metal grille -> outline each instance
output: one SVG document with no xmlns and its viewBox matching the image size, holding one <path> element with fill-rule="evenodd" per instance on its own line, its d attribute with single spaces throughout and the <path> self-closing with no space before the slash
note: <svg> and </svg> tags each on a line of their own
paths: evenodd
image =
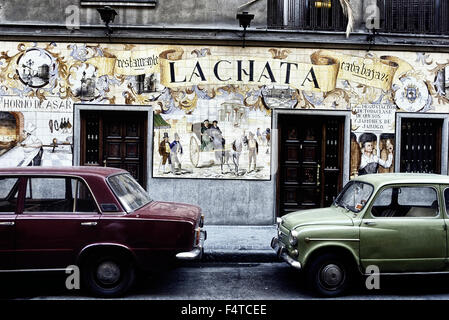
<svg viewBox="0 0 449 320">
<path fill-rule="evenodd" d="M 98 165 L 99 157 L 99 115 L 96 113 L 89 113 L 87 114 L 85 143 L 86 147 L 86 156 L 85 165 Z"/>
<path fill-rule="evenodd" d="M 447 33 L 448 29 L 448 23 L 442 17 L 446 18 L 448 13 L 448 4 L 446 0 L 378 0 L 377 2 L 381 12 L 381 31 L 385 32 L 394 33 L 436 34 Z"/>
<path fill-rule="evenodd" d="M 437 120 L 417 119 L 403 119 L 401 126 L 401 172 L 428 173 L 440 173 L 440 162 L 439 158 L 440 152 L 440 148 L 442 121 Z"/>
<path fill-rule="evenodd" d="M 346 29 L 347 19 L 343 13 L 339 0 L 331 0 L 331 8 L 319 7 L 318 3 L 326 2 L 329 0 L 268 0 L 268 19 L 267 23 L 270 28 L 294 29 L 309 30 L 330 30 L 343 31 Z"/>
</svg>

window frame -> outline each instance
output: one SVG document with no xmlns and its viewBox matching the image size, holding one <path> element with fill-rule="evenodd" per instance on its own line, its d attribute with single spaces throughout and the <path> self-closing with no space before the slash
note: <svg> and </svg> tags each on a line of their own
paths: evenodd
<svg viewBox="0 0 449 320">
<path fill-rule="evenodd" d="M 6 211 L 4 212 L 0 211 L 0 217 L 4 215 L 6 215 L 17 214 L 21 205 L 20 200 L 21 202 L 20 194 L 21 196 L 21 190 L 22 180 L 20 176 L 8 175 L 4 175 L 6 176 L 1 176 L 0 179 L 17 179 L 13 186 L 5 198 L 0 199 L 1 200 L 8 200 L 16 198 L 17 199 L 16 206 L 14 211 Z"/>
<path fill-rule="evenodd" d="M 366 213 L 363 219 L 385 219 L 389 220 L 394 219 L 402 219 L 400 220 L 409 219 L 442 219 L 441 211 L 442 207 L 441 206 L 440 188 L 434 184 L 425 183 L 419 184 L 421 183 L 407 183 L 397 184 L 393 184 L 385 185 L 378 189 L 372 200 Z M 425 216 L 417 217 L 405 217 L 407 216 L 399 217 L 384 217 L 374 216 L 372 212 L 373 207 L 375 202 L 380 194 L 385 190 L 389 188 L 395 188 L 406 187 L 425 187 L 432 188 L 436 193 L 436 199 L 438 202 L 438 214 L 434 216 L 429 217 Z"/>
<path fill-rule="evenodd" d="M 332 8 L 318 8 L 312 7 L 316 0 L 268 0 L 267 5 L 267 29 L 274 29 L 300 30 L 319 31 L 328 31 L 345 32 L 347 27 L 347 17 L 343 15 L 341 6 L 338 0 L 332 0 Z M 325 26 L 325 22 L 318 23 L 318 19 L 325 19 L 332 20 L 331 25 Z M 321 15 L 317 10 L 329 10 L 329 12 L 321 11 Z"/>
<path fill-rule="evenodd" d="M 441 188 L 441 194 L 444 205 L 444 213 L 443 215 L 445 219 L 449 218 L 449 212 L 446 210 L 449 210 L 449 206 L 446 205 L 446 201 L 445 194 L 446 190 L 449 190 L 449 185 L 442 185 Z"/>
<path fill-rule="evenodd" d="M 100 215 L 102 212 L 92 190 L 87 182 L 83 177 L 71 175 L 61 175 L 35 174 L 23 176 L 23 191 L 22 195 L 18 194 L 22 202 L 21 210 L 16 214 L 23 215 L 37 215 L 41 214 L 50 215 L 74 215 L 78 216 L 87 215 Z M 25 207 L 27 188 L 29 182 L 31 178 L 52 179 L 74 179 L 80 181 L 85 184 L 92 197 L 95 207 L 96 211 L 88 212 L 82 212 L 76 211 L 66 212 L 62 211 L 48 212 L 41 211 L 35 212 L 29 212 L 25 211 Z"/>
</svg>

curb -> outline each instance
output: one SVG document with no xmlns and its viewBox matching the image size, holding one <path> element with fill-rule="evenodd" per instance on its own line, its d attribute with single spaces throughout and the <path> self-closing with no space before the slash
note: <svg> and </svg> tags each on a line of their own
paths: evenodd
<svg viewBox="0 0 449 320">
<path fill-rule="evenodd" d="M 201 261 L 204 262 L 281 262 L 273 250 L 205 250 Z"/>
</svg>

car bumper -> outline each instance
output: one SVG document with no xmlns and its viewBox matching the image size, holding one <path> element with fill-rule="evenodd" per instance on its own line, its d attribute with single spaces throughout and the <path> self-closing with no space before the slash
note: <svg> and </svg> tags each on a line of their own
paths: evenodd
<svg viewBox="0 0 449 320">
<path fill-rule="evenodd" d="M 199 243 L 193 250 L 186 252 L 181 252 L 175 255 L 178 260 L 197 260 L 201 259 L 204 252 L 204 242 L 207 238 L 207 233 L 205 230 L 201 230 L 200 235 L 200 239 Z"/>
<path fill-rule="evenodd" d="M 302 269 L 301 263 L 290 257 L 287 252 L 285 246 L 281 243 L 279 242 L 278 238 L 274 237 L 271 242 L 271 246 L 275 251 L 278 257 L 281 258 L 291 266 L 298 270 Z"/>
</svg>

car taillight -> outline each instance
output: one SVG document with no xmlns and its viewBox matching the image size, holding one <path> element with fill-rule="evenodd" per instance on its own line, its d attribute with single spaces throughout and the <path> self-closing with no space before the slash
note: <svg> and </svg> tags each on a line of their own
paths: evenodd
<svg viewBox="0 0 449 320">
<path fill-rule="evenodd" d="M 201 233 L 201 229 L 199 228 L 198 227 L 195 231 L 195 245 L 199 245 L 200 241 Z"/>
<path fill-rule="evenodd" d="M 201 229 L 204 225 L 204 214 L 202 214 L 200 218 L 199 225 L 199 226 Z"/>
</svg>

